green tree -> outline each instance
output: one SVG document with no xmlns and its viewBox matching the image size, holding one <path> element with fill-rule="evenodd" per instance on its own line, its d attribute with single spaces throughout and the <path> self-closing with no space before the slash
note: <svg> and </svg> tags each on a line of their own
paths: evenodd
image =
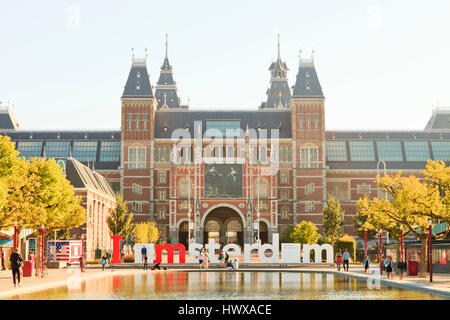
<svg viewBox="0 0 450 320">
<path fill-rule="evenodd" d="M 360 209 L 358 205 L 357 204 L 357 209 L 356 214 L 353 218 L 355 232 L 360 239 L 364 240 L 365 238 L 365 230 L 367 230 L 367 240 L 369 241 L 375 239 L 377 234 L 377 230 L 380 230 L 378 229 L 372 229 L 367 227 L 366 223 L 367 219 L 367 215 L 363 214 Z"/>
<path fill-rule="evenodd" d="M 293 231 L 290 235 L 291 238 L 294 242 L 304 244 L 312 244 L 317 243 L 318 239 L 319 241 L 320 236 L 317 232 L 318 229 L 314 223 L 310 222 L 303 221 L 295 226 Z"/>
<path fill-rule="evenodd" d="M 419 277 L 426 277 L 427 255 L 428 240 L 429 234 L 428 228 L 431 220 L 440 217 L 445 218 L 450 214 L 447 210 L 446 204 L 437 185 L 430 183 L 415 176 L 403 177 L 400 172 L 393 176 L 387 175 L 382 178 L 377 177 L 378 185 L 392 196 L 393 201 L 376 199 L 370 200 L 367 197 L 358 201 L 358 205 L 361 211 L 368 216 L 365 226 L 370 227 L 370 225 L 377 227 L 381 225 L 387 228 L 395 227 L 404 228 L 421 241 L 420 262 L 420 266 Z M 428 162 L 427 167 L 431 164 Z"/>
<path fill-rule="evenodd" d="M 332 244 L 340 237 L 343 235 L 344 217 L 345 211 L 341 209 L 340 203 L 334 196 L 330 195 L 326 205 L 323 209 L 323 229 L 325 234 L 330 240 Z"/>
<path fill-rule="evenodd" d="M 282 234 L 280 239 L 282 243 L 288 243 L 293 242 L 293 241 L 290 236 L 291 234 L 294 230 L 294 226 L 292 225 L 288 225 Z"/>
<path fill-rule="evenodd" d="M 112 235 L 120 235 L 124 240 L 129 238 L 133 233 L 135 225 L 132 223 L 133 215 L 132 213 L 128 213 L 128 206 L 119 193 L 116 193 L 116 209 L 112 210 L 111 215 L 107 217 L 107 223 L 110 231 Z"/>
</svg>

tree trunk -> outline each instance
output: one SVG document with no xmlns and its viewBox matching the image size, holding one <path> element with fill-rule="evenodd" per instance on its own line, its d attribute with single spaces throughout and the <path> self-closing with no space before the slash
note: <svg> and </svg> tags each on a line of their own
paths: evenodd
<svg viewBox="0 0 450 320">
<path fill-rule="evenodd" d="M 420 264 L 419 277 L 426 278 L 427 264 L 427 255 L 428 239 L 426 236 L 425 238 L 421 238 L 421 247 L 420 260 Z"/>
<path fill-rule="evenodd" d="M 36 254 L 35 275 L 36 277 L 40 276 L 41 268 L 41 255 L 42 249 L 41 249 L 43 244 L 42 243 L 42 237 L 40 232 L 37 233 Z"/>
</svg>

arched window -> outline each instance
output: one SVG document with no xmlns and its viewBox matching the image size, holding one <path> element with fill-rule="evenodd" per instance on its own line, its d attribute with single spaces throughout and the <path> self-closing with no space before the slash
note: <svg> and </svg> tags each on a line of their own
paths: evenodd
<svg viewBox="0 0 450 320">
<path fill-rule="evenodd" d="M 234 149 L 231 145 L 229 148 L 228 146 L 227 153 L 227 158 L 233 158 L 234 156 Z"/>
<path fill-rule="evenodd" d="M 288 146 L 288 154 L 287 161 L 290 162 L 292 161 L 292 155 L 291 146 Z"/>
<path fill-rule="evenodd" d="M 242 225 L 238 220 L 234 219 L 229 222 L 228 223 L 226 227 L 226 231 L 229 232 L 241 232 L 242 230 Z"/>
<path fill-rule="evenodd" d="M 179 231 L 183 232 L 187 232 L 189 231 L 188 229 L 189 225 L 187 221 L 183 222 L 180 225 Z"/>
<path fill-rule="evenodd" d="M 260 153 L 259 158 L 260 158 L 260 162 L 265 164 L 266 162 L 267 164 L 267 149 L 265 147 L 261 147 L 260 149 Z"/>
<path fill-rule="evenodd" d="M 208 232 L 220 232 L 220 223 L 215 220 L 208 220 L 205 224 L 205 231 Z"/>
</svg>

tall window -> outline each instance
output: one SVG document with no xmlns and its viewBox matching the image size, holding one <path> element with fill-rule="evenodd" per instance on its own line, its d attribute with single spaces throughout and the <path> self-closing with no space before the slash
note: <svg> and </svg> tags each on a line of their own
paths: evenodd
<svg viewBox="0 0 450 320">
<path fill-rule="evenodd" d="M 314 116 L 314 128 L 317 129 L 318 129 L 318 113 L 315 113 Z"/>
<path fill-rule="evenodd" d="M 138 114 L 135 115 L 136 125 L 136 130 L 139 130 L 139 125 L 140 115 Z"/>
<path fill-rule="evenodd" d="M 309 112 L 307 115 L 306 113 L 307 128 L 307 129 L 311 129 L 310 128 L 311 115 Z"/>
<path fill-rule="evenodd" d="M 158 209 L 158 213 L 157 217 L 159 220 L 163 220 L 165 217 L 166 212 L 166 208 L 164 207 L 159 207 Z"/>
<path fill-rule="evenodd" d="M 305 212 L 311 212 L 315 210 L 315 203 L 312 201 L 307 201 L 305 205 Z"/>
<path fill-rule="evenodd" d="M 289 213 L 289 209 L 287 208 L 282 208 L 281 211 L 281 219 L 288 219 Z"/>
<path fill-rule="evenodd" d="M 147 114 L 143 114 L 143 126 L 144 130 L 147 130 Z"/>
<path fill-rule="evenodd" d="M 283 171 L 282 173 L 281 171 L 281 184 L 287 184 L 288 182 L 288 172 Z"/>
<path fill-rule="evenodd" d="M 299 129 L 303 129 L 303 114 L 299 114 Z"/>
<path fill-rule="evenodd" d="M 165 184 L 166 182 L 166 172 L 164 171 L 160 171 L 158 172 L 159 178 L 159 183 L 161 184 Z"/>
<path fill-rule="evenodd" d="M 313 193 L 314 193 L 315 189 L 315 187 L 314 183 L 311 183 L 305 186 L 305 195 L 309 195 Z"/>
<path fill-rule="evenodd" d="M 132 128 L 132 113 L 128 113 L 128 130 L 130 130 L 131 132 Z"/>
<path fill-rule="evenodd" d="M 159 193 L 159 200 L 164 201 L 166 197 L 165 198 L 166 193 L 165 190 L 160 190 Z"/>
<path fill-rule="evenodd" d="M 133 202 L 133 211 L 137 213 L 143 212 L 142 211 L 142 203 L 140 202 Z"/>
<path fill-rule="evenodd" d="M 301 158 L 300 160 L 301 164 L 301 168 L 318 168 L 318 148 L 314 146 L 307 146 L 301 148 Z"/>
<path fill-rule="evenodd" d="M 142 186 L 138 184 L 134 183 L 132 185 L 132 192 L 139 195 L 142 195 Z"/>
<path fill-rule="evenodd" d="M 146 167 L 146 148 L 144 147 L 137 146 L 135 147 L 129 147 L 128 152 L 128 168 L 131 169 L 141 169 Z"/>
</svg>

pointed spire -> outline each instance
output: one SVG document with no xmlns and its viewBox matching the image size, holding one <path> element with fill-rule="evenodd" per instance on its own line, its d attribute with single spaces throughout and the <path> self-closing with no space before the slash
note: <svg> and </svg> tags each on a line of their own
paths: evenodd
<svg viewBox="0 0 450 320">
<path fill-rule="evenodd" d="M 277 60 L 281 60 L 280 51 L 280 34 L 278 30 L 278 56 Z"/>
<path fill-rule="evenodd" d="M 166 27 L 166 42 L 165 46 L 166 48 L 165 57 L 167 60 L 168 56 L 168 31 Z"/>
</svg>

